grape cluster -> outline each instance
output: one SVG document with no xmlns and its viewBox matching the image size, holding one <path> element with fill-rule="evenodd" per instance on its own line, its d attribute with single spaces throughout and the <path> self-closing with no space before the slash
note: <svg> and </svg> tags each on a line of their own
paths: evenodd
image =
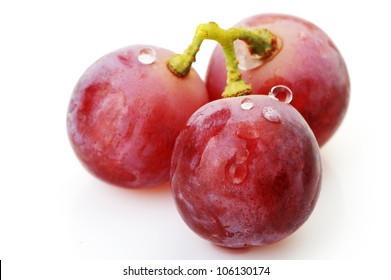
<svg viewBox="0 0 391 280">
<path fill-rule="evenodd" d="M 76 155 L 87 169 L 99 178 L 117 186 L 135 189 L 155 186 L 170 180 L 172 193 L 180 215 L 195 233 L 215 244 L 233 248 L 271 244 L 287 237 L 299 228 L 310 216 L 316 204 L 321 189 L 322 169 L 319 148 L 333 135 L 345 115 L 349 100 L 350 88 L 348 72 L 342 57 L 335 45 L 323 31 L 308 21 L 290 15 L 264 14 L 245 19 L 232 28 L 224 30 L 212 22 L 198 27 L 192 44 L 181 54 L 175 54 L 168 50 L 154 46 L 134 45 L 107 54 L 87 69 L 76 85 L 68 108 L 67 127 L 69 138 Z M 211 56 L 205 83 L 191 66 L 204 39 L 216 40 L 219 44 Z"/>
</svg>

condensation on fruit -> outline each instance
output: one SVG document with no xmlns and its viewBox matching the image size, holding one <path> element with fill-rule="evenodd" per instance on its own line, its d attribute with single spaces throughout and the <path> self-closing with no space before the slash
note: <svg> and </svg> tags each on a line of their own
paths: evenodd
<svg viewBox="0 0 391 280">
<path fill-rule="evenodd" d="M 229 165 L 229 166 L 226 170 L 226 176 L 228 180 L 232 183 L 236 185 L 242 183 L 246 178 L 248 174 L 248 169 L 246 164 L 240 163 L 233 163 Z"/>
<path fill-rule="evenodd" d="M 281 117 L 279 113 L 274 107 L 270 106 L 265 106 L 263 109 L 262 114 L 265 118 L 267 120 L 271 122 L 278 123 L 282 122 L 281 121 Z"/>
<path fill-rule="evenodd" d="M 288 104 L 292 101 L 293 97 L 293 93 L 289 87 L 282 85 L 278 85 L 273 87 L 272 88 L 268 95 L 270 97 L 285 103 Z"/>
<path fill-rule="evenodd" d="M 139 52 L 138 57 L 138 61 L 143 64 L 151 64 L 155 62 L 157 57 L 156 54 L 155 50 L 153 48 L 147 47 L 149 48 L 142 48 Z"/>
<path fill-rule="evenodd" d="M 252 106 L 254 105 L 251 99 L 249 98 L 244 98 L 241 102 L 241 108 L 245 110 L 249 110 L 254 107 Z"/>
<path fill-rule="evenodd" d="M 227 179 L 232 183 L 236 185 L 241 183 L 247 178 L 248 172 L 248 167 L 246 162 L 250 154 L 250 152 L 246 149 L 241 149 L 236 152 L 236 153 L 232 159 L 228 161 L 226 166 L 225 173 Z"/>
</svg>

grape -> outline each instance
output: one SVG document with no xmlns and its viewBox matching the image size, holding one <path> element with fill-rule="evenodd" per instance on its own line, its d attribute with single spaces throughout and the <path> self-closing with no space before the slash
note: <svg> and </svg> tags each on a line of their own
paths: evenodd
<svg viewBox="0 0 391 280">
<path fill-rule="evenodd" d="M 349 103 L 350 83 L 347 68 L 342 56 L 333 42 L 323 31 L 313 24 L 305 20 L 293 16 L 274 14 L 261 14 L 243 20 L 236 25 L 252 29 L 265 28 L 271 31 L 278 39 L 278 52 L 270 58 L 262 60 L 250 55 L 245 43 L 241 41 L 234 42 L 240 66 L 242 70 L 242 78 L 249 84 L 253 86 L 253 94 L 266 94 L 272 86 L 280 84 L 287 86 L 292 90 L 295 97 L 291 103 L 303 116 L 313 131 L 320 146 L 324 145 L 336 131 L 344 117 Z M 226 84 L 225 59 L 219 45 L 217 46 L 210 60 L 206 77 L 206 82 L 210 97 L 213 100 L 220 98 Z"/>
<path fill-rule="evenodd" d="M 320 191 L 321 181 L 321 165 L 319 148 L 315 136 L 302 116 L 290 105 L 263 95 L 251 95 L 216 100 L 203 106 L 192 115 L 176 141 L 171 166 L 171 188 L 180 215 L 191 229 L 197 234 L 215 244 L 227 247 L 237 248 L 249 246 L 259 246 L 273 243 L 287 237 L 295 231 L 308 219 L 314 208 Z"/>
<path fill-rule="evenodd" d="M 192 113 L 208 101 L 207 91 L 203 82 L 195 71 L 191 70 L 188 76 L 179 79 L 169 71 L 166 65 L 167 60 L 173 53 L 167 49 L 144 45 L 135 45 L 123 48 L 106 55 L 89 67 L 79 80 L 74 90 L 68 109 L 67 124 L 68 134 L 75 153 L 87 169 L 101 179 L 119 186 L 131 188 L 139 188 L 157 185 L 169 180 L 170 161 L 175 140 L 180 131 Z"/>
</svg>

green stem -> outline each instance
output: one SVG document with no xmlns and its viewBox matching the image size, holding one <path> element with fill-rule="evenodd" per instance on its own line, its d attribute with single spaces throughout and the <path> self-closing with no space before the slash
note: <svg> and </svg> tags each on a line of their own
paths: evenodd
<svg viewBox="0 0 391 280">
<path fill-rule="evenodd" d="M 226 30 L 222 29 L 214 22 L 210 22 L 205 24 L 200 24 L 197 28 L 192 42 L 182 54 L 173 55 L 169 60 L 167 64 L 169 69 L 176 75 L 180 77 L 186 76 L 189 72 L 202 43 L 206 39 L 217 41 L 221 46 L 226 58 L 227 80 L 227 85 L 222 95 L 224 97 L 231 97 L 250 94 L 252 93 L 252 87 L 243 81 L 238 66 L 234 45 L 234 41 L 239 39 L 245 41 L 248 45 L 250 53 L 258 55 L 262 59 L 270 56 L 276 49 L 276 38 L 272 33 L 265 29 L 260 29 L 252 30 L 241 27 L 235 28 L 231 28 Z"/>
</svg>

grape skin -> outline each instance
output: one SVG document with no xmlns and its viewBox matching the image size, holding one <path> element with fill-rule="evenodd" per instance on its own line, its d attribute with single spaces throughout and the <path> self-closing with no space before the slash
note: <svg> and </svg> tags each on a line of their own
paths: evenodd
<svg viewBox="0 0 391 280">
<path fill-rule="evenodd" d="M 278 53 L 259 67 L 254 69 L 242 71 L 242 76 L 245 81 L 253 86 L 254 94 L 267 94 L 272 86 L 281 84 L 289 87 L 293 92 L 293 100 L 291 104 L 303 115 L 313 131 L 320 146 L 324 145 L 336 131 L 345 116 L 349 102 L 350 90 L 350 82 L 346 65 L 338 49 L 329 37 L 319 28 L 310 22 L 293 16 L 276 14 L 260 14 L 240 21 L 237 25 L 253 29 L 258 28 L 266 28 L 278 37 L 282 43 Z M 226 83 L 225 60 L 221 49 L 218 45 L 211 56 L 206 77 L 206 82 L 211 100 L 220 99 Z M 243 46 L 244 42 L 235 42 L 236 48 Z"/>
<path fill-rule="evenodd" d="M 75 153 L 87 169 L 99 178 L 115 185 L 130 188 L 140 188 L 154 186 L 169 180 L 170 161 L 173 147 L 177 136 L 192 113 L 208 101 L 205 85 L 196 72 L 192 69 L 187 77 L 179 78 L 173 75 L 166 67 L 167 60 L 173 53 L 167 49 L 144 45 L 133 45 L 113 52 L 106 55 L 89 67 L 79 80 L 72 95 L 68 110 L 67 123 L 68 134 Z M 146 48 L 153 48 L 156 53 L 156 60 L 151 64 L 144 64 L 138 61 L 139 51 Z"/>
<path fill-rule="evenodd" d="M 208 103 L 194 113 L 177 139 L 173 154 L 171 172 L 171 188 L 179 213 L 190 228 L 199 235 L 215 244 L 226 247 L 237 248 L 270 244 L 285 238 L 294 232 L 308 219 L 314 208 L 320 191 L 321 181 L 321 164 L 318 144 L 309 126 L 297 111 L 291 106 L 265 96 L 255 95 L 250 97 L 254 105 L 250 110 L 241 109 L 241 102 L 245 97 L 222 99 Z M 265 107 L 276 109 L 279 114 L 280 122 L 268 121 L 262 113 Z"/>
</svg>

